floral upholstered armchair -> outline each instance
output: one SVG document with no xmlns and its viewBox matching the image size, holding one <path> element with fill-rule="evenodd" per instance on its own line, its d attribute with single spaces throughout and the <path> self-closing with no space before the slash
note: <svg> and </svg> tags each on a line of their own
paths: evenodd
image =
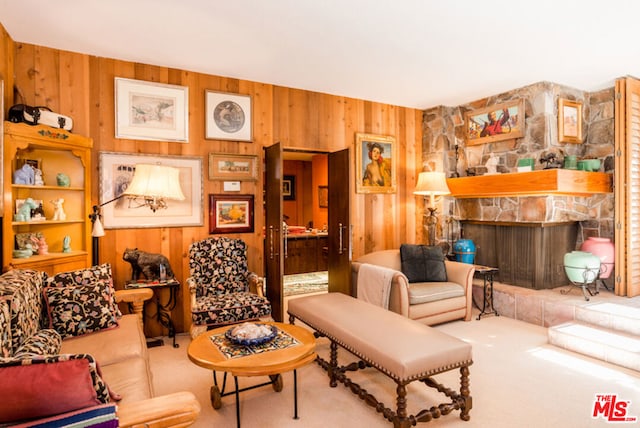
<svg viewBox="0 0 640 428">
<path fill-rule="evenodd" d="M 253 320 L 271 320 L 271 304 L 264 296 L 263 279 L 248 270 L 246 251 L 246 243 L 242 240 L 223 237 L 213 237 L 192 243 L 189 250 L 189 265 L 190 275 L 187 281 L 190 291 L 191 312 L 192 318 L 191 334 L 193 338 L 208 329 Z"/>
</svg>

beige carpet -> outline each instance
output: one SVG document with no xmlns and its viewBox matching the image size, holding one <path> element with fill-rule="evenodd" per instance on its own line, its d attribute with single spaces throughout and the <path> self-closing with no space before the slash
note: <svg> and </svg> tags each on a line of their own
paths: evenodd
<svg viewBox="0 0 640 428">
<path fill-rule="evenodd" d="M 473 403 L 470 422 L 460 421 L 458 412 L 418 426 L 433 427 L 574 427 L 578 428 L 612 426 L 601 418 L 591 418 L 595 394 L 617 394 L 619 400 L 629 401 L 628 416 L 640 417 L 640 373 L 604 363 L 556 348 L 548 344 L 545 328 L 504 317 L 487 317 L 479 321 L 447 323 L 436 328 L 473 344 L 474 363 L 471 367 L 471 392 Z M 355 428 L 393 427 L 390 423 L 341 384 L 336 388 L 329 388 L 327 374 L 315 363 L 298 370 L 299 420 L 293 420 L 293 374 L 284 374 L 284 390 L 276 394 L 269 386 L 241 393 L 241 427 Z M 212 383 L 212 373 L 189 362 L 186 352 L 190 340 L 187 335 L 178 335 L 179 348 L 164 346 L 149 349 L 157 395 L 186 389 L 196 394 L 203 409 L 195 427 L 236 427 L 234 395 L 222 398 L 222 408 L 216 411 L 209 404 L 209 389 Z M 393 409 L 395 384 L 372 369 L 352 375 L 353 379 Z M 409 414 L 442 401 L 439 394 L 420 384 L 412 384 L 409 389 Z M 436 377 L 448 387 L 458 389 L 458 370 Z M 319 352 L 326 356 L 328 348 L 326 340 L 321 338 L 318 342 Z M 263 382 L 264 378 L 241 378 L 241 385 Z M 628 423 L 619 423 L 615 426 L 636 426 Z M 343 350 L 340 356 L 352 358 Z"/>
</svg>

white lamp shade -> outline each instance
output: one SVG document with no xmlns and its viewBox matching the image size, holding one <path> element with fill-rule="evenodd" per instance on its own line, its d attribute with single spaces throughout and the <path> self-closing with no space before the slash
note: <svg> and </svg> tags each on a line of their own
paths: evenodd
<svg viewBox="0 0 640 428">
<path fill-rule="evenodd" d="M 129 196 L 141 196 L 149 198 L 157 198 L 179 200 L 184 200 L 185 197 L 181 189 L 179 178 L 179 170 L 174 167 L 160 165 L 146 164 L 137 164 L 135 167 L 135 172 L 131 182 L 122 194 Z"/>
<path fill-rule="evenodd" d="M 421 172 L 418 178 L 418 182 L 415 189 L 414 194 L 418 195 L 433 196 L 447 195 L 451 193 L 446 182 L 446 178 L 444 172 L 436 172 L 431 171 L 427 172 Z"/>
<path fill-rule="evenodd" d="M 105 232 L 101 221 L 99 216 L 96 216 L 93 226 L 92 231 L 92 237 L 101 237 L 105 236 Z"/>
</svg>

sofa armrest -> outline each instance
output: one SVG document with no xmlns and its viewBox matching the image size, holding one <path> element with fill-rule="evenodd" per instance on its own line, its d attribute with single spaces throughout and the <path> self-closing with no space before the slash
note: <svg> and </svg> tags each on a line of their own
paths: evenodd
<svg viewBox="0 0 640 428">
<path fill-rule="evenodd" d="M 472 296 L 473 278 L 475 270 L 474 265 L 470 264 L 447 260 L 445 260 L 445 266 L 446 268 L 448 281 L 462 285 L 464 289 L 466 301 L 465 321 L 471 321 L 472 303 Z"/>
<path fill-rule="evenodd" d="M 389 310 L 397 313 L 406 317 L 409 317 L 409 296 L 408 281 L 405 275 L 401 271 L 396 271 L 392 277 L 389 301 Z M 354 291 L 357 286 L 357 278 L 358 272 L 362 263 L 358 262 L 352 262 L 352 276 Z"/>
<path fill-rule="evenodd" d="M 185 427 L 193 424 L 201 411 L 201 407 L 195 396 L 189 392 L 183 391 L 134 402 L 119 404 L 117 412 L 120 427 L 137 427 L 141 426 L 158 428 L 171 427 Z"/>
<path fill-rule="evenodd" d="M 116 302 L 120 303 L 121 302 L 129 303 L 133 307 L 133 311 L 139 318 L 142 323 L 143 319 L 143 314 L 144 302 L 152 298 L 153 296 L 153 290 L 146 288 L 141 288 L 137 289 L 116 290 L 115 292 Z"/>
</svg>

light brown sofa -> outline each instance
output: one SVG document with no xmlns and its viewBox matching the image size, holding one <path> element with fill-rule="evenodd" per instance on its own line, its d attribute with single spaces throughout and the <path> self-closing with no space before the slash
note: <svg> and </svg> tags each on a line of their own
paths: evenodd
<svg viewBox="0 0 640 428">
<path fill-rule="evenodd" d="M 161 427 L 181 427 L 191 425 L 200 413 L 200 404 L 191 392 L 184 391 L 155 397 L 146 341 L 142 328 L 142 309 L 144 302 L 152 296 L 152 291 L 143 289 L 115 291 L 116 301 L 131 305 L 135 313 L 122 315 L 117 321 L 117 326 L 74 337 L 63 337 L 60 346 L 60 335 L 46 326 L 46 306 L 43 300 L 46 277 L 44 273 L 32 270 L 13 270 L 0 275 L 0 377 L 4 377 L 4 390 L 16 403 L 24 408 L 24 418 L 38 413 L 47 415 L 39 418 L 60 418 L 67 414 L 107 405 L 120 395 L 116 413 L 120 427 L 146 426 Z M 42 402 L 61 400 L 63 407 L 72 399 L 60 395 L 63 390 L 77 397 L 79 388 L 71 390 L 61 388 L 73 384 L 89 389 L 94 388 L 92 401 L 104 391 L 102 380 L 109 389 L 111 400 L 80 407 L 53 415 L 49 409 L 42 410 Z M 35 391 L 27 391 L 21 386 L 35 376 L 45 380 L 45 370 L 49 373 L 58 369 L 66 384 L 57 389 L 55 381 L 36 385 Z M 75 370 L 71 379 L 67 367 L 71 360 L 88 361 L 90 374 L 88 387 L 81 379 L 87 376 L 84 372 Z M 29 341 L 40 335 L 40 340 L 25 354 L 22 350 Z M 0 424 L 10 422 L 6 419 L 11 410 L 0 406 L 0 418 L 6 418 Z M 32 369 L 31 375 L 25 375 L 18 366 Z M 97 369 L 92 369 L 92 363 L 97 365 Z M 22 397 L 16 397 L 18 389 Z M 95 370 L 99 375 L 96 382 Z"/>
<path fill-rule="evenodd" d="M 397 271 L 392 278 L 389 300 L 389 310 L 428 325 L 432 325 L 459 319 L 470 321 L 472 308 L 472 282 L 475 269 L 473 265 L 453 261 L 445 260 L 445 265 L 448 282 L 409 283 L 406 277 L 401 271 L 400 249 L 392 249 L 373 252 L 365 255 L 352 262 L 352 284 L 357 285 L 358 272 L 363 262 L 392 269 Z"/>
</svg>

